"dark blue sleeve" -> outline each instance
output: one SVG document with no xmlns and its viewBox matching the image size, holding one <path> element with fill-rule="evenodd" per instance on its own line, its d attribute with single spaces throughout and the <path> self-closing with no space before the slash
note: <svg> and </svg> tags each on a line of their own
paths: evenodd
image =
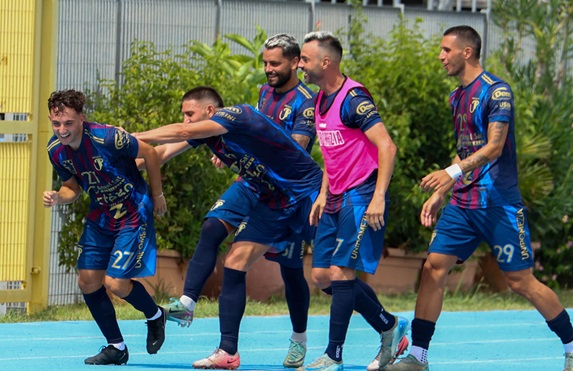
<svg viewBox="0 0 573 371">
<path fill-rule="evenodd" d="M 510 87 L 507 83 L 500 83 L 493 85 L 489 88 L 487 105 L 488 109 L 488 123 L 495 122 L 501 122 L 510 123 L 514 102 L 513 93 Z"/>
<path fill-rule="evenodd" d="M 347 95 L 344 101 L 341 114 L 342 122 L 347 126 L 353 128 L 359 128 L 364 132 L 366 131 L 376 124 L 382 121 L 372 98 L 368 92 L 360 88 L 353 88 Z"/>
<path fill-rule="evenodd" d="M 105 129 L 106 133 L 104 141 L 104 145 L 112 156 L 123 156 L 133 158 L 137 158 L 139 148 L 139 144 L 137 139 L 133 136 L 127 132 L 112 126 L 110 126 Z"/>
<path fill-rule="evenodd" d="M 316 134 L 314 110 L 315 106 L 315 98 L 304 100 L 300 106 L 296 110 L 296 114 L 295 121 L 293 127 L 292 134 L 297 134 L 304 135 L 312 139 L 314 138 Z"/>
</svg>

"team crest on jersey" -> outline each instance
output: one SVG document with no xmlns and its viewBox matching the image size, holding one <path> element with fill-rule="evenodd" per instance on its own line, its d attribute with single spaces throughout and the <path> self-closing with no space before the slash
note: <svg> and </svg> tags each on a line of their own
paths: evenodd
<svg viewBox="0 0 573 371">
<path fill-rule="evenodd" d="M 246 220 L 245 222 L 244 220 L 238 227 L 235 233 L 235 236 L 239 235 L 239 233 L 240 233 L 246 228 L 247 224 Z"/>
<path fill-rule="evenodd" d="M 218 199 L 212 207 L 211 207 L 210 211 L 212 211 L 224 205 L 225 201 L 226 200 L 223 200 L 219 199 L 219 201 Z"/>
<path fill-rule="evenodd" d="M 479 97 L 473 97 L 472 100 L 470 107 L 470 113 L 473 113 L 476 109 L 478 106 L 480 101 Z"/>
<path fill-rule="evenodd" d="M 77 174 L 77 172 L 74 166 L 73 161 L 74 160 L 63 160 L 62 162 L 62 166 L 71 173 L 73 174 Z"/>
<path fill-rule="evenodd" d="M 292 107 L 287 105 L 285 105 L 281 112 L 279 114 L 279 119 L 284 121 L 285 119 L 289 117 L 289 116 L 292 112 Z"/>
<path fill-rule="evenodd" d="M 507 100 L 512 98 L 511 94 L 506 87 L 501 87 L 497 89 L 492 93 L 492 99 L 495 100 Z"/>
<path fill-rule="evenodd" d="M 117 130 L 115 134 L 114 143 L 115 141 L 115 148 L 119 150 L 125 146 L 129 143 L 129 135 L 126 131 Z"/>
<path fill-rule="evenodd" d="M 356 113 L 360 115 L 363 115 L 370 111 L 374 109 L 375 111 L 375 105 L 368 101 L 364 101 L 358 105 L 356 109 Z"/>
<path fill-rule="evenodd" d="M 305 109 L 303 112 L 303 116 L 308 119 L 313 119 L 314 117 L 314 107 L 312 107 Z"/>
<path fill-rule="evenodd" d="M 94 168 L 99 171 L 101 171 L 103 167 L 104 161 L 102 157 L 98 156 L 93 158 Z"/>
</svg>

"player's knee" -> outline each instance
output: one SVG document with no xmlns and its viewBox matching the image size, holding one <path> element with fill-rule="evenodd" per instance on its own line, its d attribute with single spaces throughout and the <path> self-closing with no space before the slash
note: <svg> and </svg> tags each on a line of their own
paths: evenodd
<svg viewBox="0 0 573 371">
<path fill-rule="evenodd" d="M 512 291 L 520 295 L 524 296 L 535 288 L 536 284 L 541 284 L 535 278 L 532 274 L 522 274 L 522 272 L 505 272 L 505 279 L 508 286 Z"/>
<path fill-rule="evenodd" d="M 316 268 L 312 270 L 312 271 L 311 277 L 313 284 L 322 290 L 330 286 L 330 275 L 328 270 L 320 269 L 316 269 Z"/>
</svg>

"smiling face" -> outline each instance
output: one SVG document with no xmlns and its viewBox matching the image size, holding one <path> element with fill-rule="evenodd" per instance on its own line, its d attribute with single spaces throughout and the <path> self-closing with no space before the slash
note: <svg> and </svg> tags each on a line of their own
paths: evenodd
<svg viewBox="0 0 573 371">
<path fill-rule="evenodd" d="M 85 117 L 83 113 L 78 113 L 73 109 L 65 106 L 59 110 L 55 108 L 50 111 L 49 118 L 51 122 L 54 133 L 56 135 L 63 145 L 67 145 L 76 150 L 78 149 L 81 143 L 83 132 L 83 124 Z"/>
<path fill-rule="evenodd" d="M 289 81 L 296 72 L 298 61 L 297 57 L 290 59 L 284 56 L 282 49 L 279 47 L 268 49 L 264 49 L 262 53 L 262 57 L 264 65 L 264 69 L 269 86 L 279 89 L 289 82 Z"/>
<path fill-rule="evenodd" d="M 311 41 L 304 44 L 301 51 L 301 58 L 299 62 L 298 66 L 304 73 L 304 79 L 305 83 L 312 83 L 318 85 L 322 79 L 324 75 L 324 71 L 322 67 L 323 56 L 317 41 Z"/>
<path fill-rule="evenodd" d="M 467 47 L 463 47 L 455 35 L 447 35 L 443 37 L 441 44 L 441 51 L 439 55 L 439 58 L 448 75 L 458 77 L 462 75 L 466 66 L 466 56 L 468 52 Z"/>
</svg>

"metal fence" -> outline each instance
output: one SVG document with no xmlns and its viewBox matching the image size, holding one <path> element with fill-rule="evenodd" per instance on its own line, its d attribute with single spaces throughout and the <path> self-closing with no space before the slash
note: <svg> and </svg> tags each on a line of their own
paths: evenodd
<svg viewBox="0 0 573 371">
<path fill-rule="evenodd" d="M 171 49 L 176 52 L 183 50 L 182 46 L 191 40 L 212 44 L 218 35 L 233 33 L 252 39 L 256 33 L 256 26 L 260 26 L 269 35 L 284 32 L 292 34 L 300 40 L 319 23 L 322 30 L 336 31 L 346 29 L 352 13 L 352 8 L 345 4 L 243 0 L 226 1 L 197 0 L 59 0 L 57 79 L 57 88 L 96 89 L 98 79 L 118 79 L 121 72 L 122 62 L 129 57 L 131 43 L 135 40 L 152 41 L 159 50 Z M 423 19 L 421 26 L 426 36 L 433 36 L 450 26 L 461 24 L 471 25 L 481 33 L 484 39 L 484 56 L 497 47 L 496 42 L 501 39 L 497 30 L 488 24 L 487 14 L 479 13 L 446 11 L 442 12 L 431 11 L 423 8 L 403 8 L 368 6 L 363 9 L 369 21 L 365 27 L 366 31 L 380 37 L 385 37 L 397 23 L 401 12 L 407 20 Z M 82 300 L 80 291 L 77 287 L 75 273 L 68 273 L 58 265 L 57 247 L 58 235 L 62 224 L 61 211 L 55 208 L 52 215 L 51 261 L 49 304 L 75 303 Z"/>
</svg>

